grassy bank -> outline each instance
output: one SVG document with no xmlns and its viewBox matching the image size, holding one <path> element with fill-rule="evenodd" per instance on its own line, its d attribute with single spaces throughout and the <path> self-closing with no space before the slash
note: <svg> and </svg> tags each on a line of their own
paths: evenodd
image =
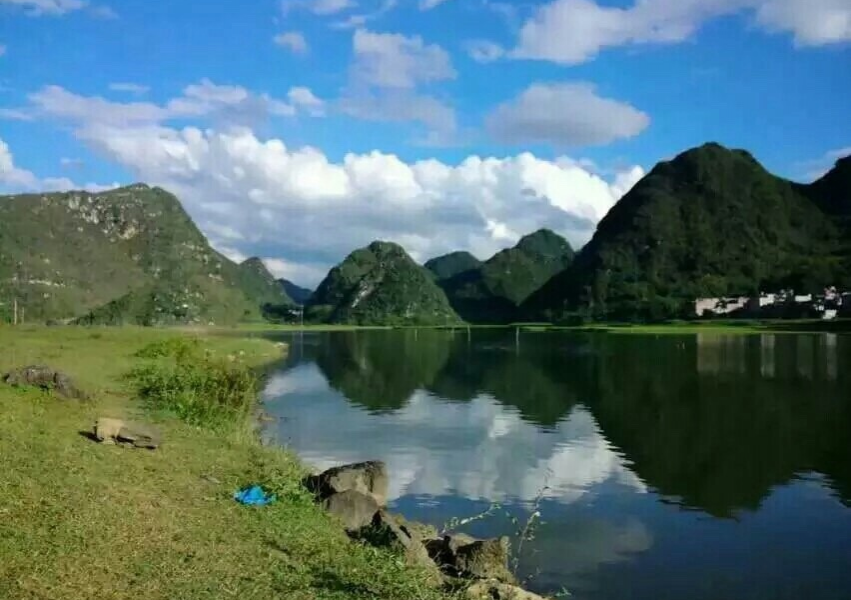
<svg viewBox="0 0 851 600">
<path fill-rule="evenodd" d="M 263 448 L 238 428 L 213 430 L 189 424 L 162 410 L 152 413 L 142 404 L 125 375 L 146 360 L 137 356 L 139 349 L 178 335 L 199 337 L 199 333 L 136 329 L 0 328 L 0 372 L 38 362 L 65 371 L 93 398 L 86 402 L 67 401 L 37 390 L 17 390 L 0 383 L 0 555 L 0 598 L 64 600 L 144 598 L 150 600 L 309 598 L 443 598 L 425 585 L 425 577 L 391 553 L 351 542 L 338 525 L 315 506 L 298 485 L 304 471 L 296 458 L 287 451 Z M 164 435 L 164 446 L 152 452 L 97 444 L 83 435 L 99 416 L 125 417 L 154 422 Z M 280 359 L 282 349 L 265 340 L 200 335 L 200 345 L 214 358 L 241 360 L 257 366 Z M 232 491 L 248 483 L 261 483 L 277 492 L 280 501 L 266 508 L 247 508 L 231 500 Z"/>
</svg>

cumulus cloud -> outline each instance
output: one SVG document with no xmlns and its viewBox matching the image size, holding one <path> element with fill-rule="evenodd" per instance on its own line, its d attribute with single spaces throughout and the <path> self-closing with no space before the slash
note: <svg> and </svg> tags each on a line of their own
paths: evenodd
<svg viewBox="0 0 851 600">
<path fill-rule="evenodd" d="M 78 130 L 78 135 L 96 150 L 134 173 L 135 178 L 175 191 L 215 245 L 236 249 L 242 254 L 284 259 L 291 271 L 307 278 L 297 281 L 314 286 L 327 269 L 355 248 L 380 238 L 399 242 L 419 261 L 455 249 L 467 249 L 484 258 L 517 240 L 520 235 L 548 225 L 579 246 L 590 238 L 595 224 L 624 192 L 623 176 L 609 182 L 568 159 L 545 161 L 526 153 L 510 158 L 470 157 L 455 166 L 432 159 L 409 163 L 386 153 L 349 154 L 336 163 L 314 148 L 291 149 L 278 139 L 261 140 L 247 128 L 225 132 L 192 128 L 180 130 L 157 126 L 127 128 L 95 124 Z"/>
<path fill-rule="evenodd" d="M 793 33 L 794 43 L 800 46 L 814 46 L 851 41 L 851 3 L 847 0 L 771 0 L 758 7 L 756 16 L 757 22 L 770 30 Z"/>
<path fill-rule="evenodd" d="M 595 224 L 643 172 L 639 167 L 627 168 L 604 178 L 586 163 L 565 157 L 546 161 L 528 153 L 502 158 L 471 156 L 454 165 L 432 159 L 407 162 L 395 155 L 376 151 L 361 154 L 349 153 L 336 162 L 314 147 L 292 148 L 279 138 L 261 138 L 248 127 L 211 122 L 209 127 L 174 127 L 168 123 L 174 114 L 185 115 L 181 120 L 209 121 L 207 111 L 244 102 L 248 92 L 234 86 L 217 86 L 203 82 L 185 89 L 180 103 L 115 102 L 78 95 L 58 87 L 33 96 L 33 110 L 69 124 L 77 137 L 100 155 L 132 173 L 133 178 L 174 191 L 215 247 L 233 257 L 257 256 L 282 262 L 269 263 L 301 284 L 315 285 L 328 269 L 352 250 L 379 238 L 398 241 L 419 261 L 453 250 L 464 249 L 484 258 L 513 243 L 522 235 L 545 226 L 564 234 L 576 247 L 591 238 Z M 323 111 L 323 102 L 305 88 L 292 88 L 286 103 L 299 112 Z M 29 187 L 38 186 L 33 176 L 14 170 L 8 162 L 4 177 Z"/>
<path fill-rule="evenodd" d="M 421 90 L 432 83 L 455 78 L 456 73 L 448 53 L 437 44 L 427 44 L 420 36 L 407 36 L 396 33 L 376 33 L 359 28 L 353 35 L 353 60 L 350 70 L 349 84 L 339 101 L 340 110 L 348 115 L 365 120 L 392 122 L 413 122 L 423 124 L 429 131 L 426 139 L 445 141 L 451 139 L 456 129 L 456 118 L 454 109 L 442 100 Z"/>
<path fill-rule="evenodd" d="M 581 83 L 534 84 L 520 94 L 518 98 L 498 106 L 486 119 L 486 127 L 490 135 L 501 142 L 514 143 L 545 142 L 560 146 L 577 146 L 606 144 L 616 140 L 630 138 L 638 134 L 648 126 L 650 121 L 648 115 L 628 104 L 598 95 L 592 84 Z"/>
<path fill-rule="evenodd" d="M 304 36 L 301 32 L 293 31 L 277 34 L 273 39 L 276 44 L 285 48 L 296 54 L 306 54 L 309 50 L 309 46 Z"/>
<path fill-rule="evenodd" d="M 385 88 L 414 88 L 419 84 L 456 78 L 456 72 L 452 66 L 449 54 L 437 44 L 426 44 L 420 36 L 407 36 L 396 33 L 374 33 L 362 28 L 355 32 L 353 40 L 353 48 L 355 59 L 352 69 L 355 80 L 364 85 Z"/>
<path fill-rule="evenodd" d="M 554 0 L 535 11 L 521 29 L 517 46 L 510 55 L 517 58 L 542 59 L 565 64 L 576 64 L 592 59 L 603 49 L 627 45 L 679 43 L 692 37 L 706 21 L 720 16 L 748 11 L 755 14 L 755 21 L 759 26 L 776 31 L 791 32 L 798 45 L 821 45 L 851 40 L 851 5 L 845 0 L 636 0 L 632 6 L 625 8 L 598 4 L 595 0 Z"/>
<path fill-rule="evenodd" d="M 124 92 L 136 95 L 142 95 L 146 93 L 150 90 L 149 86 L 127 82 L 118 82 L 109 84 L 109 90 L 119 92 Z"/>
<path fill-rule="evenodd" d="M 0 4 L 4 4 L 22 8 L 29 16 L 40 16 L 44 15 L 55 16 L 59 16 L 74 11 L 82 9 L 88 6 L 88 2 L 84 0 L 0 0 Z"/>
<path fill-rule="evenodd" d="M 312 94 L 309 89 L 301 87 L 291 88 L 287 102 L 265 94 L 255 94 L 240 86 L 220 85 L 204 78 L 200 82 L 186 86 L 181 96 L 172 99 L 163 104 L 139 101 L 133 102 L 121 102 L 109 100 L 98 96 L 82 96 L 55 85 L 49 85 L 29 95 L 30 106 L 19 109 L 10 109 L 5 118 L 30 118 L 40 116 L 63 119 L 75 122 L 116 126 L 154 125 L 176 119 L 201 118 L 213 119 L 220 123 L 252 125 L 271 116 L 295 116 L 302 111 L 315 117 L 321 101 Z"/>
<path fill-rule="evenodd" d="M 425 11 L 430 10 L 442 4 L 448 0 L 419 0 L 419 9 Z"/>
<path fill-rule="evenodd" d="M 332 15 L 349 9 L 357 6 L 356 0 L 281 0 L 281 7 L 282 11 L 285 15 L 293 9 L 302 9 L 307 10 L 317 15 Z"/>
</svg>

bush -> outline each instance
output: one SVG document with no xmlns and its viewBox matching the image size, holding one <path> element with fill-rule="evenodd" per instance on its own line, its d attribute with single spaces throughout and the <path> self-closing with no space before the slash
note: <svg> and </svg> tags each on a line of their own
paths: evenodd
<svg viewBox="0 0 851 600">
<path fill-rule="evenodd" d="M 168 410 L 183 420 L 191 424 L 217 429 L 243 424 L 250 414 L 256 400 L 257 378 L 246 365 L 230 360 L 217 359 L 202 351 L 197 342 L 175 339 L 153 344 L 141 350 L 137 355 L 146 358 L 158 359 L 131 372 L 130 379 L 139 395 L 155 409 Z"/>
</svg>

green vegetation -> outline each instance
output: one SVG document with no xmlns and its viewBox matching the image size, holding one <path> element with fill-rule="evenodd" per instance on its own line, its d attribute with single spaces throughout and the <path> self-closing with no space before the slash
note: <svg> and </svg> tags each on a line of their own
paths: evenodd
<svg viewBox="0 0 851 600">
<path fill-rule="evenodd" d="M 283 288 L 288 296 L 298 305 L 303 305 L 307 303 L 314 292 L 307 288 L 301 287 L 290 281 L 282 278 L 277 281 Z"/>
<path fill-rule="evenodd" d="M 424 267 L 433 273 L 435 277 L 438 281 L 447 280 L 460 274 L 480 268 L 483 263 L 469 252 L 463 251 L 456 251 L 430 260 L 425 263 Z"/>
<path fill-rule="evenodd" d="M 258 392 L 256 375 L 235 355 L 226 359 L 214 357 L 200 348 L 198 344 L 178 338 L 154 343 L 137 352 L 138 357 L 151 359 L 131 372 L 130 379 L 134 385 L 138 397 L 148 402 L 151 408 L 169 411 L 188 423 L 221 430 L 236 424 L 244 423 L 252 413 Z"/>
<path fill-rule="evenodd" d="M 232 323 L 245 320 L 259 320 L 261 303 L 288 301 L 279 286 L 264 281 L 249 269 L 239 267 L 212 249 L 173 195 L 161 189 L 138 184 L 96 194 L 80 191 L 0 197 L 0 322 L 12 320 L 14 299 L 28 321 L 67 320 L 81 317 L 85 323 L 155 325 L 181 323 Z"/>
<path fill-rule="evenodd" d="M 834 199 L 826 202 L 838 208 L 851 191 L 845 184 L 846 177 L 827 175 L 824 182 L 804 187 L 771 175 L 748 153 L 709 143 L 658 165 L 603 218 L 591 242 L 580 252 L 573 264 L 531 297 L 524 308 L 527 314 L 557 321 L 574 319 L 655 320 L 687 315 L 695 298 L 754 293 L 761 290 L 791 287 L 800 291 L 819 291 L 828 284 L 851 288 L 851 274 L 841 239 L 840 225 L 812 199 L 830 189 Z"/>
<path fill-rule="evenodd" d="M 431 273 L 419 265 L 397 244 L 385 242 L 374 242 L 367 247 L 354 251 L 341 263 L 332 269 L 313 295 L 307 307 L 307 317 L 313 321 L 346 324 L 371 325 L 437 325 L 461 322 L 443 292 L 434 281 Z"/>
<path fill-rule="evenodd" d="M 461 271 L 447 278 L 439 279 L 439 283 L 446 293 L 453 307 L 466 321 L 478 323 L 504 323 L 518 319 L 518 306 L 552 277 L 566 268 L 573 261 L 574 252 L 566 240 L 549 230 L 543 229 L 522 238 L 515 247 L 501 251 L 477 268 Z M 442 261 L 437 265 L 450 273 L 442 259 L 434 259 Z"/>
<path fill-rule="evenodd" d="M 341 527 L 314 505 L 299 484 L 305 471 L 290 452 L 260 446 L 253 436 L 189 425 L 161 409 L 151 414 L 133 391 L 134 382 L 124 375 L 140 366 L 200 352 L 213 361 L 239 356 L 245 365 L 256 366 L 279 359 L 281 351 L 267 340 L 201 336 L 184 343 L 173 330 L 114 328 L 0 328 L 0 373 L 25 364 L 46 363 L 67 373 L 94 398 L 88 403 L 69 402 L 37 390 L 0 386 L 0 455 L 11 468 L 0 470 L 0 557 L 0 599 L 121 600 L 128 598 L 199 600 L 292 598 L 311 599 L 386 598 L 436 600 L 443 595 L 427 586 L 427 576 L 406 565 L 398 555 L 348 540 Z M 105 416 L 154 421 L 165 441 L 155 452 L 97 444 L 79 433 L 90 431 L 95 418 Z M 278 495 L 278 503 L 262 509 L 244 507 L 231 500 L 234 489 L 257 482 Z"/>
</svg>

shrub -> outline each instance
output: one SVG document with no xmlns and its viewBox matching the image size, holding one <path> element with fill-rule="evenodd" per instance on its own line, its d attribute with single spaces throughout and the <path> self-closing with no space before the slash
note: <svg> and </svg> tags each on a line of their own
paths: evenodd
<svg viewBox="0 0 851 600">
<path fill-rule="evenodd" d="M 217 429 L 242 424 L 250 414 L 256 398 L 257 378 L 245 364 L 229 360 L 218 359 L 202 351 L 197 341 L 189 342 L 178 338 L 153 344 L 141 350 L 137 356 L 157 359 L 131 372 L 130 379 L 139 395 L 155 409 L 171 411 L 181 419 L 191 424 Z"/>
</svg>

